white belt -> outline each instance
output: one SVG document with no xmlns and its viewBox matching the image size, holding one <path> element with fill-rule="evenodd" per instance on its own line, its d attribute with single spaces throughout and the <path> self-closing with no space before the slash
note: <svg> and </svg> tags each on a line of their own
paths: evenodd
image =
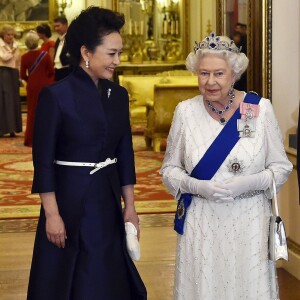
<svg viewBox="0 0 300 300">
<path fill-rule="evenodd" d="M 78 166 L 91 167 L 95 168 L 89 173 L 92 174 L 93 174 L 99 170 L 111 164 L 113 164 L 117 162 L 117 158 L 112 159 L 108 158 L 103 162 L 96 163 L 80 162 L 73 162 L 57 160 L 54 160 L 54 163 L 61 165 L 70 166 Z"/>
</svg>

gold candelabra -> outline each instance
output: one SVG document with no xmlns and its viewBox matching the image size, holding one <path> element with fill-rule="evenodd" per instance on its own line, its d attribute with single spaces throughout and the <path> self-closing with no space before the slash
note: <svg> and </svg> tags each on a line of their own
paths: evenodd
<svg viewBox="0 0 300 300">
<path fill-rule="evenodd" d="M 56 2 L 60 15 L 65 15 L 65 13 L 64 13 L 66 8 L 70 8 L 72 5 L 72 0 L 56 0 Z"/>
</svg>

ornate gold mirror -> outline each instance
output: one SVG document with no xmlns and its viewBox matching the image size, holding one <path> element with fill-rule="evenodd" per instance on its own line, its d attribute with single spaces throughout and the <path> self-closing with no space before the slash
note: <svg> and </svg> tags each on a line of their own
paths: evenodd
<svg viewBox="0 0 300 300">
<path fill-rule="evenodd" d="M 236 23 L 241 23 L 246 25 L 247 43 L 247 56 L 250 60 L 247 72 L 247 89 L 252 90 L 267 98 L 271 99 L 271 57 L 272 15 L 272 0 L 241 0 L 237 1 L 227 0 L 217 0 L 217 34 L 224 34 L 230 36 L 234 33 Z"/>
<path fill-rule="evenodd" d="M 182 60 L 186 57 L 188 49 L 187 49 L 189 33 L 187 32 L 189 27 L 187 15 L 189 0 L 113 0 L 113 8 L 121 12 L 125 15 L 126 23 L 123 29 L 124 52 L 123 61 L 129 61 L 135 63 L 139 63 L 143 61 L 152 61 L 172 63 Z"/>
</svg>

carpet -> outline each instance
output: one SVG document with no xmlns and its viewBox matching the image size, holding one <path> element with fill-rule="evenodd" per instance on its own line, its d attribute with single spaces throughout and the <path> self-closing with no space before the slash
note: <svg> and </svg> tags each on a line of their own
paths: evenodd
<svg viewBox="0 0 300 300">
<path fill-rule="evenodd" d="M 33 168 L 30 148 L 23 145 L 24 137 L 24 133 L 19 133 L 16 138 L 4 137 L 0 137 L 0 220 L 5 220 L 35 218 L 39 217 L 40 201 L 38 195 L 30 193 L 33 173 Z M 135 186 L 135 193 L 136 209 L 139 214 L 153 214 L 174 213 L 176 208 L 176 203 L 173 198 L 166 190 L 162 182 L 159 173 L 164 153 L 156 153 L 146 148 L 143 136 L 140 128 L 133 128 L 133 141 L 135 156 L 137 183 Z M 23 114 L 23 125 L 25 121 L 26 114 Z"/>
</svg>

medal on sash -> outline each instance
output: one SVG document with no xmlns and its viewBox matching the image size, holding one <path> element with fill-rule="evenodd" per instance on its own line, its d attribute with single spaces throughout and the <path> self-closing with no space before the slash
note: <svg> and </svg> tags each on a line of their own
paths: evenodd
<svg viewBox="0 0 300 300">
<path fill-rule="evenodd" d="M 256 118 L 258 117 L 259 111 L 259 105 L 258 105 L 242 102 L 240 106 L 241 119 L 237 119 L 237 129 L 239 133 L 239 137 L 242 138 L 251 138 L 255 136 L 256 126 Z"/>
<path fill-rule="evenodd" d="M 253 119 L 249 120 L 245 119 L 247 120 L 238 119 L 237 122 L 237 126 L 239 133 L 239 137 L 244 138 L 250 137 L 254 137 L 256 129 L 256 120 Z"/>
<path fill-rule="evenodd" d="M 230 172 L 232 172 L 235 176 L 238 173 L 242 173 L 244 169 L 244 164 L 242 160 L 238 160 L 236 157 L 232 159 L 229 159 L 229 162 L 227 166 L 229 171 Z"/>
</svg>

